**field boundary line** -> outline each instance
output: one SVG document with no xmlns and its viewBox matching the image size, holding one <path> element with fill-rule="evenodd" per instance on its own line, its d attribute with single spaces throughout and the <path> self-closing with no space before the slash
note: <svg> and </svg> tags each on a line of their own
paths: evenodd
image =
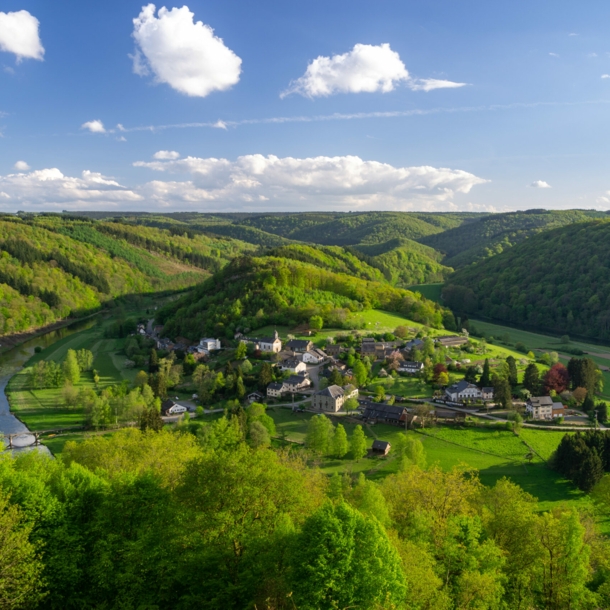
<svg viewBox="0 0 610 610">
<path fill-rule="evenodd" d="M 501 458 L 510 461 L 517 463 L 523 463 L 523 460 L 518 459 L 500 455 L 493 453 L 474 448 L 451 441 L 437 437 L 433 435 L 425 433 L 420 430 L 414 430 L 416 433 L 421 434 L 427 437 L 459 447 L 463 448 L 483 454 Z"/>
</svg>

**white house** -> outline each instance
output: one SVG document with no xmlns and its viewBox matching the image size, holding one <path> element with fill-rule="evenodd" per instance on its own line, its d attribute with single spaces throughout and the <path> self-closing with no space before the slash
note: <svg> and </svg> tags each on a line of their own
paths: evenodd
<svg viewBox="0 0 610 610">
<path fill-rule="evenodd" d="M 198 351 L 210 352 L 221 349 L 221 343 L 220 339 L 209 338 L 205 338 L 200 340 L 198 347 Z"/>
<path fill-rule="evenodd" d="M 165 416 L 171 415 L 175 415 L 183 413 L 187 411 L 186 407 L 183 406 L 176 403 L 172 399 L 167 399 L 162 403 L 161 408 L 161 414 Z"/>
<path fill-rule="evenodd" d="M 307 367 L 304 362 L 296 358 L 288 358 L 278 363 L 278 368 L 282 371 L 286 372 L 290 372 L 294 374 L 298 374 L 306 371 Z"/>
<path fill-rule="evenodd" d="M 541 397 L 530 397 L 526 404 L 526 412 L 531 415 L 532 419 L 539 420 L 549 420 L 553 419 L 553 412 L 554 404 L 552 398 L 549 396 L 543 396 Z"/>
<path fill-rule="evenodd" d="M 241 341 L 254 346 L 254 348 L 260 350 L 261 352 L 278 353 L 282 350 L 282 343 L 276 330 L 273 337 L 257 338 L 242 338 Z"/>
<path fill-rule="evenodd" d="M 445 391 L 445 396 L 450 400 L 454 402 L 460 402 L 470 400 L 480 400 L 483 398 L 481 390 L 475 385 L 463 380 L 462 380 L 448 387 Z"/>
<path fill-rule="evenodd" d="M 277 398 L 282 396 L 284 392 L 284 383 L 272 382 L 267 387 L 267 396 L 270 397 Z"/>
<path fill-rule="evenodd" d="M 313 348 L 303 353 L 303 362 L 310 364 L 318 364 L 322 362 L 328 358 L 327 354 L 318 348 Z"/>
<path fill-rule="evenodd" d="M 288 379 L 284 380 L 283 387 L 283 391 L 285 391 L 293 393 L 308 389 L 311 385 L 311 381 L 306 373 L 305 375 L 291 375 Z"/>
</svg>

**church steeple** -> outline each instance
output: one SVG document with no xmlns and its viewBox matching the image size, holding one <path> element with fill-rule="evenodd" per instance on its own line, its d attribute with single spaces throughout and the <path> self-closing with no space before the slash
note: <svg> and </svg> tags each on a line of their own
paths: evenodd
<svg viewBox="0 0 610 610">
<path fill-rule="evenodd" d="M 279 335 L 277 330 L 275 330 L 274 335 L 274 340 L 278 340 L 279 339 Z"/>
</svg>

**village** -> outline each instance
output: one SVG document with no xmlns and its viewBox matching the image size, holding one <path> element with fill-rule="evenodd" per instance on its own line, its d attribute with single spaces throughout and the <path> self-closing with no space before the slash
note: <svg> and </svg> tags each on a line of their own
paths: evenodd
<svg viewBox="0 0 610 610">
<path fill-rule="evenodd" d="M 237 332 L 232 341 L 218 338 L 202 338 L 197 344 L 179 337 L 173 341 L 161 337 L 163 328 L 150 323 L 138 325 L 137 332 L 153 339 L 159 352 L 180 352 L 213 370 L 233 357 L 232 367 L 239 368 L 240 360 L 266 364 L 272 371 L 273 379 L 263 387 L 260 375 L 243 399 L 245 404 L 258 403 L 290 407 L 294 411 L 346 416 L 369 425 L 380 423 L 393 425 L 405 430 L 423 428 L 438 424 L 458 424 L 477 414 L 504 421 L 515 416 L 532 423 L 549 424 L 584 415 L 562 403 L 557 396 L 524 393 L 509 395 L 510 410 L 496 398 L 490 375 L 484 381 L 483 368 L 485 361 L 476 352 L 481 351 L 480 342 L 472 339 L 466 329 L 459 335 L 428 336 L 420 329 L 396 329 L 395 333 L 387 333 L 337 332 L 318 340 L 315 332 L 302 327 L 300 339 L 288 333 L 283 341 L 276 329 L 268 336 L 252 336 Z M 203 407 L 204 412 L 220 411 L 222 406 L 203 402 L 196 391 L 188 402 L 167 398 L 162 405 L 163 416 L 174 416 Z M 385 391 L 383 384 L 375 385 L 375 381 L 398 380 L 407 392 Z M 372 446 L 372 453 L 387 455 L 391 444 Z M 531 363 L 531 358 L 522 357 L 519 364 L 522 368 Z M 407 391 L 416 387 L 420 392 Z"/>
</svg>

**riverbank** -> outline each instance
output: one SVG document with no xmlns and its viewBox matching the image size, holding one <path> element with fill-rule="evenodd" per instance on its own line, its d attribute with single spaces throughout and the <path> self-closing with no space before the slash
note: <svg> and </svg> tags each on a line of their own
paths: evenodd
<svg viewBox="0 0 610 610">
<path fill-rule="evenodd" d="M 5 353 L 26 342 L 36 338 L 83 321 L 87 320 L 104 312 L 101 310 L 80 318 L 68 318 L 40 328 L 35 330 L 3 336 L 0 336 L 0 355 Z"/>
</svg>

